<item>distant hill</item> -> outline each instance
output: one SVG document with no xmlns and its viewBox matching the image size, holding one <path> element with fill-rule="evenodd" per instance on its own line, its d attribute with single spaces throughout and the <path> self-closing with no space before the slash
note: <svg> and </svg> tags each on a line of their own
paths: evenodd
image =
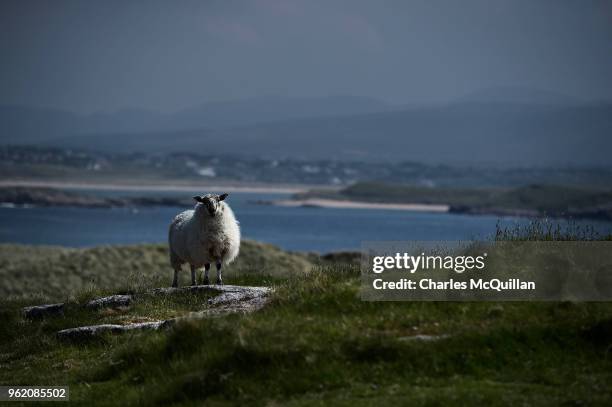
<svg viewBox="0 0 612 407">
<path fill-rule="evenodd" d="M 457 100 L 459 102 L 486 102 L 509 103 L 519 103 L 533 105 L 554 105 L 561 106 L 576 105 L 585 103 L 585 101 L 569 95 L 558 92 L 542 89 L 518 86 L 497 86 L 482 89 L 467 94 Z"/>
<path fill-rule="evenodd" d="M 21 107 L 0 107 L 0 144 L 30 144 L 115 152 L 196 152 L 200 154 L 226 154 L 265 158 L 331 159 L 377 161 L 413 161 L 425 163 L 522 165 L 578 165 L 585 166 L 610 165 L 608 154 L 612 146 L 612 103 L 586 103 L 569 96 L 545 90 L 520 87 L 493 87 L 469 94 L 452 103 L 422 106 L 398 107 L 370 98 L 351 96 L 308 98 L 267 97 L 244 100 L 208 103 L 170 114 L 162 114 L 146 110 L 126 109 L 110 113 L 98 113 L 85 116 L 59 110 Z"/>
<path fill-rule="evenodd" d="M 0 106 L 0 139 L 4 143 L 21 143 L 36 142 L 70 134 L 76 134 L 85 130 L 78 115 L 73 113 L 56 109 L 24 107 L 20 106 Z"/>
<path fill-rule="evenodd" d="M 431 163 L 520 165 L 610 165 L 609 152 L 612 148 L 612 104 L 591 104 L 564 106 L 536 104 L 481 102 L 465 102 L 404 110 L 343 116 L 297 119 L 224 128 L 210 128 L 197 130 L 133 134 L 102 134 L 83 137 L 66 137 L 53 140 L 54 145 L 111 151 L 140 151 L 153 152 L 190 151 L 205 154 L 232 154 L 270 158 L 333 159 L 411 161 Z"/>
<path fill-rule="evenodd" d="M 203 127 L 224 127 L 313 117 L 325 117 L 369 113 L 390 110 L 392 106 L 373 98 L 350 96 L 329 96 L 331 97 L 304 98 L 265 97 L 234 101 L 204 103 L 200 106 L 180 111 L 168 117 L 164 125 L 168 128 L 174 128 L 191 129 Z"/>
<path fill-rule="evenodd" d="M 170 114 L 166 114 L 140 109 L 124 109 L 108 113 L 97 113 L 89 115 L 78 115 L 74 113 L 56 109 L 15 106 L 0 106 L 0 143 L 35 143 L 61 137 L 78 136 L 86 134 L 115 133 L 137 133 L 157 131 L 172 131 L 201 128 L 239 126 L 263 122 L 313 117 L 368 113 L 389 110 L 390 106 L 383 102 L 370 98 L 351 96 L 335 96 L 316 98 L 293 98 L 271 97 L 234 101 L 212 102 Z"/>
</svg>

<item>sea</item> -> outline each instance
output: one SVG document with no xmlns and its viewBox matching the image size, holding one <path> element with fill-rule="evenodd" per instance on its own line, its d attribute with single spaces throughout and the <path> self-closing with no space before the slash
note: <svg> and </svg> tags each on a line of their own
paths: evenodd
<svg viewBox="0 0 612 407">
<path fill-rule="evenodd" d="M 317 207 L 283 207 L 264 204 L 260 202 L 289 198 L 289 194 L 279 194 L 235 192 L 230 194 L 228 201 L 239 220 L 243 237 L 273 244 L 290 251 L 308 251 L 321 253 L 348 250 L 359 250 L 363 241 L 431 240 L 435 241 L 456 240 L 485 240 L 493 238 L 497 224 L 505 227 L 524 224 L 530 221 L 525 218 L 402 211 L 398 210 L 323 208 Z M 169 224 L 174 216 L 187 208 L 175 207 L 98 208 L 55 207 L 12 207 L 4 205 L 0 207 L 0 243 L 12 243 L 82 247 L 166 242 Z M 601 233 L 612 233 L 612 222 L 581 221 Z M 127 196 L 126 191 L 96 190 L 87 192 L 109 196 Z M 161 196 L 159 191 L 138 192 L 133 195 L 142 196 L 146 194 Z M 166 194 L 176 196 L 176 191 Z"/>
</svg>

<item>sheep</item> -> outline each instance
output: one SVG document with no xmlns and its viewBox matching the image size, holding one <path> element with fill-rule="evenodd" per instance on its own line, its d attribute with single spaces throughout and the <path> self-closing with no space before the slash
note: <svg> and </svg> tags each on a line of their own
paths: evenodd
<svg viewBox="0 0 612 407">
<path fill-rule="evenodd" d="M 225 193 L 221 195 L 209 194 L 202 196 L 194 196 L 193 199 L 197 202 L 193 210 L 187 210 L 177 215 L 173 220 L 169 229 L 169 252 L 170 262 L 174 272 L 172 287 L 178 287 L 178 274 L 183 263 L 189 263 L 191 270 L 191 284 L 196 286 L 196 269 L 205 266 L 205 275 L 203 284 L 208 285 L 210 265 L 213 261 L 216 265 L 217 275 L 216 284 L 223 285 L 221 265 L 231 263 L 238 255 L 240 243 L 240 233 L 239 224 L 228 204 L 223 201 L 229 195 Z"/>
</svg>

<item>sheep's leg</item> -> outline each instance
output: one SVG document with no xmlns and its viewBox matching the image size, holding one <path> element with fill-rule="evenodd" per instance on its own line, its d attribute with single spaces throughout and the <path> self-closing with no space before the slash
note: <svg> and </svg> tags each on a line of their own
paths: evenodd
<svg viewBox="0 0 612 407">
<path fill-rule="evenodd" d="M 222 274 L 222 269 L 221 271 L 222 265 L 222 263 L 221 262 L 217 262 L 216 265 L 217 273 L 217 277 L 216 284 L 221 285 L 223 285 Z"/>
<path fill-rule="evenodd" d="M 180 268 L 175 268 L 174 271 L 174 275 L 172 285 L 172 287 L 178 287 L 178 275 Z"/>
<path fill-rule="evenodd" d="M 191 285 L 193 286 L 197 285 L 196 282 L 196 268 L 195 266 L 190 264 L 191 274 Z"/>
<path fill-rule="evenodd" d="M 209 279 L 209 272 L 211 265 L 210 267 L 210 263 L 206 263 L 204 267 L 205 267 L 205 274 L 203 282 L 204 285 L 208 285 L 210 284 Z"/>
</svg>

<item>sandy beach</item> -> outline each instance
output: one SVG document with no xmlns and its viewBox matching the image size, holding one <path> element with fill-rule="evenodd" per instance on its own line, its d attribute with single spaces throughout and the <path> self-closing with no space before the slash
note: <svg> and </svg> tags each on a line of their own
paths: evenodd
<svg viewBox="0 0 612 407">
<path fill-rule="evenodd" d="M 186 192 L 203 191 L 226 192 L 295 194 L 308 191 L 313 186 L 267 185 L 252 185 L 254 186 L 226 184 L 208 185 L 184 183 L 153 183 L 129 181 L 120 183 L 116 182 L 98 182 L 90 183 L 75 181 L 11 180 L 0 180 L 0 187 L 40 187 L 60 189 L 91 190 L 147 191 L 172 192 Z M 315 198 L 298 200 L 291 199 L 270 201 L 273 205 L 289 207 L 317 207 L 351 209 L 370 209 L 397 210 L 421 212 L 433 212 L 440 213 L 449 211 L 449 205 L 420 204 L 403 203 L 405 204 L 363 202 Z"/>
<path fill-rule="evenodd" d="M 449 205 L 421 204 L 408 204 L 380 203 L 349 201 L 326 199 L 305 199 L 303 200 L 282 200 L 274 201 L 273 204 L 278 206 L 295 207 L 320 207 L 333 208 L 356 209 L 376 209 L 397 210 L 426 212 L 434 212 L 438 213 L 443 212 L 448 212 L 450 208 Z"/>
</svg>

